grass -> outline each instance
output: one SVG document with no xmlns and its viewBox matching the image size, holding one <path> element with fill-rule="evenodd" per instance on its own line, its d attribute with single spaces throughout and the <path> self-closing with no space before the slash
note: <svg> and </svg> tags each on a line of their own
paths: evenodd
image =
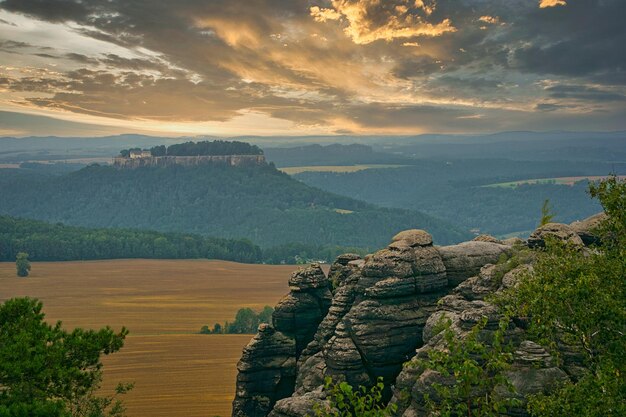
<svg viewBox="0 0 626 417">
<path fill-rule="evenodd" d="M 64 327 L 96 328 L 109 325 L 116 329 L 126 326 L 130 331 L 125 347 L 119 352 L 105 359 L 105 390 L 111 390 L 117 382 L 135 382 L 135 389 L 126 396 L 129 417 L 229 416 L 235 389 L 236 364 L 251 335 L 196 335 L 202 325 L 232 320 L 240 307 L 259 309 L 266 305 L 274 305 L 288 290 L 287 282 L 293 266 L 250 265 L 219 261 L 193 260 L 115 260 L 106 261 L 33 263 L 31 276 L 24 279 L 16 278 L 14 263 L 0 263 L 0 301 L 16 296 L 29 296 L 41 299 L 49 321 L 63 320 Z"/>
<path fill-rule="evenodd" d="M 485 185 L 482 187 L 495 188 L 514 188 L 521 185 L 546 184 L 552 183 L 558 185 L 564 185 L 573 186 L 577 182 L 585 180 L 598 181 L 606 178 L 609 176 L 576 176 L 574 177 L 558 177 L 552 178 L 530 179 Z M 626 179 L 626 176 L 619 176 L 620 179 Z"/>
<path fill-rule="evenodd" d="M 358 165 L 336 166 L 308 166 L 292 167 L 278 168 L 282 171 L 290 175 L 293 175 L 305 172 L 327 172 L 350 173 L 370 169 L 384 169 L 405 167 L 406 165 L 373 164 L 372 164 L 368 165 Z"/>
</svg>

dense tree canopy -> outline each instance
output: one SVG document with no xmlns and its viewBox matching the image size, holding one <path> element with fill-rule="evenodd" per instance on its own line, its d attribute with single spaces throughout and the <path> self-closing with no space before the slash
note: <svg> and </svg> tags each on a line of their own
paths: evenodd
<svg viewBox="0 0 626 417">
<path fill-rule="evenodd" d="M 13 175 L 0 178 L 0 214 L 4 214 L 80 226 L 128 228 L 190 233 L 223 238 L 248 239 L 264 248 L 298 242 L 314 246 L 325 245 L 348 246 L 375 249 L 387 244 L 392 236 L 401 230 L 416 228 L 429 230 L 438 244 L 447 244 L 465 239 L 469 236 L 437 219 L 412 210 L 379 208 L 353 199 L 329 193 L 299 182 L 269 165 L 242 167 L 221 166 L 209 164 L 194 167 L 143 168 L 131 170 L 121 170 L 111 167 L 93 166 L 62 176 Z"/>
<path fill-rule="evenodd" d="M 123 328 L 118 333 L 107 327 L 96 331 L 77 328 L 70 332 L 63 329 L 60 322 L 54 325 L 46 324 L 41 302 L 27 298 L 9 299 L 0 306 L 0 417 L 102 417 L 123 415 L 123 405 L 113 397 L 103 397 L 96 394 L 102 380 L 102 367 L 101 356 L 117 352 L 122 348 L 128 331 Z M 130 386 L 119 386 L 117 392 L 121 394 Z"/>
</svg>

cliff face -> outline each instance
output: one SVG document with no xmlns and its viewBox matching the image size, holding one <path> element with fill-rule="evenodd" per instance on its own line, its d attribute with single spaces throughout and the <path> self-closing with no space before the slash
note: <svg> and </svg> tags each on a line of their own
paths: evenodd
<svg viewBox="0 0 626 417">
<path fill-rule="evenodd" d="M 194 166 L 208 164 L 217 164 L 235 166 L 263 165 L 266 161 L 264 155 L 220 155 L 216 156 L 172 156 L 152 157 L 134 158 L 116 157 L 113 161 L 113 165 L 118 168 L 133 169 L 143 167 L 166 167 L 178 165 L 181 166 Z"/>
<path fill-rule="evenodd" d="M 399 406 L 398 414 L 407 417 L 424 415 L 424 393 L 432 394 L 430 384 L 441 381 L 430 373 L 423 373 L 409 363 L 426 356 L 429 350 L 443 348 L 443 339 L 433 330 L 442 317 L 450 318 L 453 330 L 461 337 L 483 318 L 487 317 L 486 333 L 496 331 L 500 319 L 496 308 L 485 300 L 486 296 L 515 285 L 516 277 L 531 265 L 523 264 L 501 277 L 494 265 L 503 254 L 510 255 L 514 244 L 540 247 L 547 234 L 582 245 L 581 235 L 591 242 L 588 223 L 579 222 L 574 226 L 550 224 L 535 231 L 527 242 L 513 239 L 503 242 L 482 235 L 473 241 L 447 247 L 435 247 L 429 234 L 420 230 L 409 230 L 396 235 L 388 247 L 364 258 L 349 254 L 340 256 L 331 267 L 327 279 L 317 264 L 295 272 L 290 281 L 291 292 L 277 306 L 272 325 L 264 325 L 246 349 L 238 365 L 237 391 L 233 406 L 233 417 L 302 417 L 313 412 L 313 403 L 324 401 L 323 385 L 325 377 L 346 381 L 352 385 L 371 385 L 382 376 L 387 388 L 386 396 Z M 544 348 L 524 339 L 524 330 L 513 325 L 506 334 L 516 347 L 513 368 L 507 376 L 520 395 L 539 392 L 566 378 L 575 371 L 575 357 L 572 367 L 557 368 Z M 524 417 L 525 411 L 521 408 L 510 413 Z"/>
</svg>

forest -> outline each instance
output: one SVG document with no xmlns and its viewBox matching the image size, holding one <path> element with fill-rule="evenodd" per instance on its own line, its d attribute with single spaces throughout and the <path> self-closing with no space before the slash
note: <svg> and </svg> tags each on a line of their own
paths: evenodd
<svg viewBox="0 0 626 417">
<path fill-rule="evenodd" d="M 295 243 L 303 243 L 313 246 L 342 246 L 362 248 L 368 250 L 383 247 L 394 234 L 409 227 L 428 230 L 439 244 L 449 244 L 467 238 L 467 234 L 435 218 L 413 210 L 381 208 L 346 197 L 333 194 L 304 184 L 275 169 L 272 165 L 245 167 L 227 167 L 208 164 L 196 167 L 147 168 L 132 170 L 118 170 L 111 167 L 93 165 L 67 175 L 55 176 L 37 175 L 31 172 L 22 175 L 17 169 L 0 177 L 0 214 L 22 217 L 75 226 L 143 229 L 164 232 L 178 232 L 233 239 L 248 239 L 263 248 Z"/>
<path fill-rule="evenodd" d="M 339 254 L 350 252 L 364 255 L 366 250 L 359 248 L 325 245 L 311 245 L 303 243 L 286 244 L 263 249 L 247 240 L 227 239 L 206 237 L 199 235 L 179 233 L 163 233 L 144 230 L 100 228 L 96 229 L 52 224 L 40 221 L 0 216 L 0 261 L 14 262 L 19 252 L 28 253 L 30 261 L 69 261 L 132 258 L 157 259 L 196 259 L 200 258 L 224 260 L 247 263 L 286 264 L 301 264 L 314 261 L 332 262 Z"/>
<path fill-rule="evenodd" d="M 556 215 L 556 221 L 567 223 L 590 216 L 601 210 L 599 203 L 591 198 L 587 192 L 587 181 L 582 181 L 571 186 L 552 183 L 523 185 L 516 187 L 491 187 L 490 185 L 511 181 L 538 178 L 546 178 L 617 174 L 626 173 L 626 165 L 617 163 L 566 161 L 516 161 L 505 159 L 432 160 L 418 160 L 413 166 L 390 169 L 370 169 L 352 173 L 316 172 L 305 172 L 293 176 L 309 185 L 385 207 L 406 208 L 437 216 L 465 230 L 478 229 L 482 232 L 497 235 L 504 235 L 512 233 L 526 233 L 534 229 L 543 202 L 548 198 Z"/>
</svg>

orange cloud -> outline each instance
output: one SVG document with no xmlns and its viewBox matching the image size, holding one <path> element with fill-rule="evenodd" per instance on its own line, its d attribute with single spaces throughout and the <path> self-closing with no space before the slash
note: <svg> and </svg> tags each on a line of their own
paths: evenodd
<svg viewBox="0 0 626 417">
<path fill-rule="evenodd" d="M 566 6 L 567 4 L 566 0 L 540 0 L 539 8 L 544 8 L 560 6 Z"/>
<path fill-rule="evenodd" d="M 482 22 L 492 24 L 497 24 L 499 21 L 499 19 L 500 18 L 487 15 L 483 15 L 485 16 L 481 16 L 478 20 Z"/>
<path fill-rule="evenodd" d="M 348 22 L 348 26 L 344 28 L 344 32 L 357 44 L 368 44 L 378 40 L 391 41 L 398 38 L 427 37 L 436 37 L 456 30 L 449 18 L 434 24 L 424 20 L 416 11 L 420 10 L 427 16 L 431 14 L 435 7 L 434 3 L 427 5 L 421 0 L 414 1 L 404 0 L 397 0 L 390 3 L 379 0 L 333 0 L 331 9 L 320 8 L 316 6 L 310 8 L 310 12 L 317 22 L 324 22 L 330 20 L 338 20 L 342 18 Z"/>
</svg>

